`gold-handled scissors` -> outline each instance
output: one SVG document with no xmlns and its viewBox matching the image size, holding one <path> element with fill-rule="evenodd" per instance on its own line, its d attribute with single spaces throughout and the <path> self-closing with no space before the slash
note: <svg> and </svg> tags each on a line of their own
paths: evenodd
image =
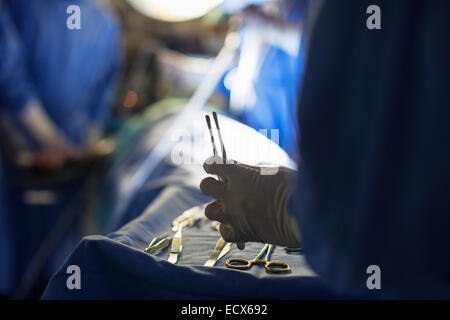
<svg viewBox="0 0 450 320">
<path fill-rule="evenodd" d="M 281 262 L 269 262 L 270 255 L 273 249 L 273 245 L 266 244 L 256 257 L 253 260 L 249 261 L 245 259 L 235 258 L 226 260 L 226 265 L 228 268 L 244 270 L 250 269 L 253 264 L 259 264 L 264 266 L 267 272 L 274 273 L 285 273 L 290 271 L 290 267 L 289 264 Z M 266 251 L 267 251 L 265 258 L 262 261 L 261 258 Z"/>
</svg>

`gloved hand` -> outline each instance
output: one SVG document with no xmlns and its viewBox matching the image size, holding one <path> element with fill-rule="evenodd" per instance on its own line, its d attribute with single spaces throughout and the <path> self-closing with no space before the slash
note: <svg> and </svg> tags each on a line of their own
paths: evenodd
<svg viewBox="0 0 450 320">
<path fill-rule="evenodd" d="M 261 175 L 261 168 L 242 164 L 229 160 L 225 165 L 221 157 L 213 157 L 206 160 L 204 168 L 207 173 L 219 175 L 224 181 L 219 181 L 211 177 L 205 178 L 200 185 L 200 189 L 204 194 L 218 199 L 206 207 L 205 214 L 209 219 L 221 222 L 220 232 L 226 242 L 247 242 L 252 241 L 266 243 L 288 247 L 300 247 L 300 233 L 296 221 L 289 213 L 287 208 L 288 200 L 291 195 L 296 178 L 296 172 L 284 167 L 280 167 L 275 175 Z"/>
<path fill-rule="evenodd" d="M 45 110 L 42 104 L 39 100 L 30 100 L 27 105 L 20 115 L 20 122 L 42 146 L 42 148 L 46 150 L 46 153 L 55 155 L 59 158 L 64 159 L 68 157 L 71 157 L 78 152 L 76 147 L 71 143 Z"/>
</svg>

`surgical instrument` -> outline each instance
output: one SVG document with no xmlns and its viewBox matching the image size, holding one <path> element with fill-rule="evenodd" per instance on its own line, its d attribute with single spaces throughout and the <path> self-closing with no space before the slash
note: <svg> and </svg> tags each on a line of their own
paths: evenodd
<svg viewBox="0 0 450 320">
<path fill-rule="evenodd" d="M 213 115 L 213 117 L 215 122 L 216 128 L 218 132 L 219 140 L 221 146 L 222 152 L 222 156 L 225 162 L 226 162 L 227 158 L 226 152 L 223 141 L 220 129 L 218 119 L 217 114 L 214 110 Z"/>
<path fill-rule="evenodd" d="M 172 231 L 176 233 L 172 239 L 170 252 L 169 256 L 168 261 L 174 264 L 177 264 L 178 256 L 182 250 L 182 231 L 183 227 L 191 227 L 197 224 L 201 219 L 205 219 L 204 213 L 204 209 L 205 205 L 196 206 L 185 211 L 178 217 L 172 221 Z"/>
<path fill-rule="evenodd" d="M 216 156 L 218 155 L 213 133 L 212 132 L 212 128 L 210 119 L 209 115 L 206 115 L 205 117 L 210 136 L 213 149 L 213 155 Z"/>
<path fill-rule="evenodd" d="M 211 267 L 215 265 L 217 261 L 218 261 L 224 256 L 230 252 L 231 248 L 231 243 L 227 243 L 223 238 L 220 238 L 217 242 L 214 249 L 213 250 L 210 257 L 204 265 L 204 266 Z"/>
<path fill-rule="evenodd" d="M 179 217 L 175 218 L 172 222 L 172 231 L 176 232 L 177 231 L 179 226 L 185 227 L 186 226 L 191 227 L 197 224 L 201 219 L 205 218 L 204 213 L 204 209 L 205 205 L 201 205 L 203 206 L 196 206 L 183 212 Z"/>
<path fill-rule="evenodd" d="M 216 221 L 214 221 L 211 223 L 211 227 L 213 230 L 220 231 L 220 222 Z"/>
<path fill-rule="evenodd" d="M 182 225 L 179 225 L 177 231 L 172 240 L 170 252 L 168 260 L 169 263 L 176 264 L 178 259 L 179 254 L 182 252 Z"/>
<path fill-rule="evenodd" d="M 213 116 L 218 133 L 222 151 L 222 157 L 225 165 L 227 162 L 227 156 L 219 125 L 217 113 L 213 111 Z M 212 132 L 212 128 L 209 115 L 206 115 L 205 117 L 207 124 L 212 144 L 214 157 L 218 156 L 217 152 L 217 148 L 215 143 L 214 136 Z M 242 251 L 245 247 L 245 243 L 243 242 L 239 242 L 238 241 L 237 246 Z M 224 178 L 219 176 L 219 181 L 225 181 L 225 179 Z"/>
<path fill-rule="evenodd" d="M 272 273 L 285 273 L 290 271 L 290 267 L 289 264 L 281 262 L 269 262 L 270 255 L 273 249 L 273 245 L 266 244 L 260 252 L 254 259 L 250 261 L 243 259 L 237 258 L 233 258 L 226 261 L 226 267 L 234 269 L 245 270 L 249 269 L 254 264 L 259 264 L 264 266 L 267 272 Z M 262 255 L 267 251 L 264 260 L 261 260 Z"/>
<path fill-rule="evenodd" d="M 172 237 L 168 237 L 167 233 L 164 234 L 156 237 L 152 239 L 152 240 L 148 246 L 144 251 L 147 253 L 152 254 L 156 254 L 160 252 L 169 246 L 172 240 Z"/>
<path fill-rule="evenodd" d="M 219 138 L 219 140 L 222 152 L 222 157 L 225 163 L 227 161 L 227 157 L 225 148 L 223 140 L 221 133 L 217 115 L 217 114 L 214 110 L 213 115 L 213 116 L 218 134 Z M 213 133 L 212 132 L 212 127 L 209 115 L 206 115 L 205 117 L 207 124 L 213 148 L 213 152 L 214 156 L 218 155 Z"/>
</svg>

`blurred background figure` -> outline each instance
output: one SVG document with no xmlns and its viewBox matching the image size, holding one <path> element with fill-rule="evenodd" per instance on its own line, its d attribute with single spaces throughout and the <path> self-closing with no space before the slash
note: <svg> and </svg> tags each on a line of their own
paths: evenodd
<svg viewBox="0 0 450 320">
<path fill-rule="evenodd" d="M 2 278 L 11 279 L 16 283 L 22 278 L 25 268 L 30 267 L 30 257 L 35 254 L 44 237 L 72 199 L 77 187 L 72 178 L 62 179 L 64 183 L 54 182 L 64 174 L 63 168 L 67 164 L 86 161 L 96 156 L 96 145 L 102 135 L 111 113 L 121 64 L 120 29 L 117 19 L 106 7 L 94 1 L 83 0 L 75 1 L 58 0 L 16 1 L 5 0 L 0 2 L 0 78 L 1 144 L 5 160 L 7 187 L 10 209 L 8 213 L 10 224 L 6 227 L 13 236 L 9 241 L 1 242 L 5 246 L 14 244 L 14 274 L 2 274 Z M 81 29 L 68 29 L 66 25 L 68 6 L 77 4 L 81 10 Z M 66 250 L 59 248 L 55 264 L 59 264 L 73 244 Z M 40 175 L 33 175 L 38 168 Z M 49 267 L 49 274 L 54 271 Z M 4 223 L 3 216 L 0 223 Z"/>
<path fill-rule="evenodd" d="M 20 121 L 20 131 L 31 150 L 49 151 L 62 157 L 78 157 L 99 139 L 110 114 L 116 84 L 120 58 L 119 47 L 120 36 L 117 21 L 108 11 L 91 1 L 75 1 L 81 10 L 81 30 L 66 28 L 67 15 L 66 10 L 74 1 L 10 1 L 6 0 L 2 11 L 5 18 L 3 30 L 4 36 L 3 63 L 5 70 L 1 76 L 15 76 L 2 85 L 2 105 L 8 112 Z"/>
<path fill-rule="evenodd" d="M 305 43 L 302 39 L 304 21 L 307 4 L 305 0 L 297 1 L 288 0 L 277 3 L 266 1 L 253 1 L 251 6 L 245 7 L 241 15 L 241 26 L 239 32 L 241 37 L 240 58 L 236 67 L 232 68 L 225 78 L 224 86 L 229 89 L 230 99 L 229 111 L 243 122 L 257 130 L 268 130 L 268 137 L 275 141 L 277 139 L 271 136 L 271 129 L 278 129 L 278 144 L 295 160 L 297 159 L 298 127 L 296 118 L 297 92 L 303 72 L 303 66 L 305 54 Z M 223 7 L 232 10 L 242 7 L 243 1 L 225 1 Z M 254 6 L 266 3 L 266 6 Z"/>
<path fill-rule="evenodd" d="M 1 43 L 0 52 L 1 57 L 0 72 L 0 105 L 2 108 L 2 117 L 6 117 L 11 116 L 26 127 L 30 133 L 45 151 L 50 149 L 61 155 L 70 150 L 70 143 L 54 122 L 49 116 L 42 105 L 41 100 L 34 87 L 33 81 L 30 77 L 28 67 L 28 60 L 25 54 L 25 48 L 24 43 L 11 14 L 12 12 L 2 0 L 1 4 L 1 20 L 0 39 Z M 2 133 L 3 140 L 8 141 L 11 136 L 15 139 L 14 135 L 9 132 L 2 126 Z M 7 134 L 9 138 L 5 138 L 3 134 Z M 12 127 L 8 121 L 7 127 Z M 3 119 L 2 123 L 7 123 Z M 15 149 L 20 146 L 14 146 Z"/>
</svg>

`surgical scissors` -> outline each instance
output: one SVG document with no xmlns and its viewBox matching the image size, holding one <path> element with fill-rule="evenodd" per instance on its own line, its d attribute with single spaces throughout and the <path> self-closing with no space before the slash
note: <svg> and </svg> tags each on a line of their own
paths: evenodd
<svg viewBox="0 0 450 320">
<path fill-rule="evenodd" d="M 253 260 L 249 261 L 245 259 L 236 258 L 228 259 L 226 262 L 226 267 L 234 269 L 245 270 L 249 269 L 254 264 L 259 264 L 264 266 L 267 272 L 272 273 L 285 273 L 290 271 L 290 267 L 289 264 L 281 262 L 269 262 L 270 255 L 273 249 L 273 245 L 266 244 L 256 257 Z M 264 260 L 260 259 L 267 250 Z"/>
</svg>

